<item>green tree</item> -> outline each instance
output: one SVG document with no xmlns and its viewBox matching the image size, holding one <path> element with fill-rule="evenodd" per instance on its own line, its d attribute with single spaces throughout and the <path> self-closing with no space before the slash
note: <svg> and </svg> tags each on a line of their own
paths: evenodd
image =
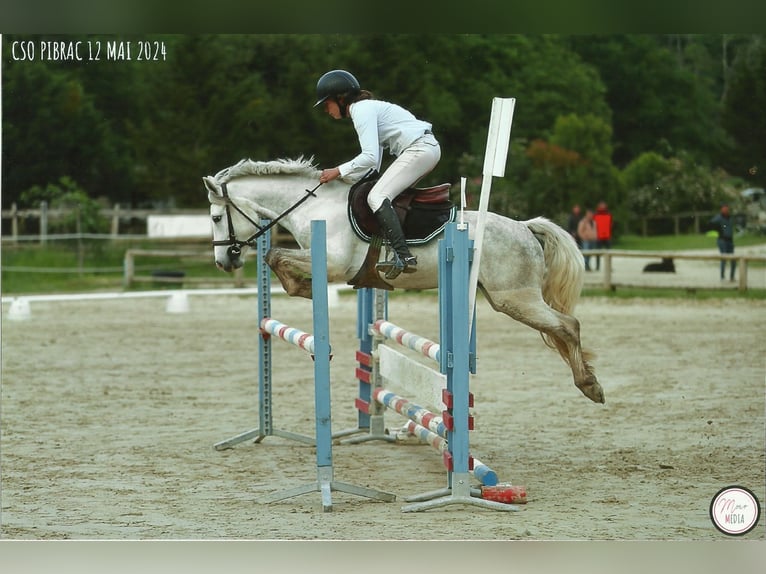
<svg viewBox="0 0 766 574">
<path fill-rule="evenodd" d="M 579 153 L 539 139 L 532 141 L 526 150 L 526 154 L 532 164 L 526 186 L 527 207 L 533 213 L 553 216 L 567 211 L 567 207 L 572 201 L 572 190 L 574 182 L 578 180 L 586 161 Z"/>
<path fill-rule="evenodd" d="M 644 152 L 626 166 L 622 173 L 623 181 L 628 193 L 630 209 L 637 214 L 659 214 L 668 212 L 669 206 L 667 195 L 663 190 L 664 180 L 674 172 L 670 161 L 656 152 Z"/>
<path fill-rule="evenodd" d="M 510 150 L 505 178 L 498 178 L 493 182 L 491 205 L 498 212 L 516 216 L 540 214 L 533 196 L 527 194 L 525 181 L 529 173 L 529 161 L 524 152 L 528 141 L 549 138 L 558 115 L 570 113 L 595 116 L 609 122 L 610 112 L 604 97 L 605 88 L 594 68 L 584 63 L 567 48 L 559 36 L 488 35 L 465 36 L 377 37 L 360 46 L 362 53 L 374 53 L 378 62 L 373 75 L 380 86 L 382 96 L 393 94 L 391 99 L 407 106 L 432 121 L 442 146 L 442 159 L 433 178 L 456 182 L 463 176 L 468 177 L 472 196 L 477 197 L 485 148 L 493 97 L 516 97 L 516 102 Z M 400 68 L 391 66 L 391 57 L 405 60 L 411 71 L 406 82 L 389 70 Z"/>
<path fill-rule="evenodd" d="M 14 62 L 8 53 L 11 41 L 28 36 L 4 36 L 3 101 L 3 201 L 7 205 L 23 190 L 69 175 L 93 195 L 135 205 L 147 201 L 201 208 L 206 203 L 199 179 L 247 157 L 263 159 L 309 155 L 322 167 L 336 165 L 358 152 L 358 142 L 349 121 L 336 122 L 313 106 L 317 77 L 333 68 L 350 69 L 377 97 L 398 103 L 431 122 L 442 145 L 442 161 L 422 184 L 469 179 L 472 188 L 481 175 L 492 97 L 515 97 L 517 101 L 506 176 L 493 182 L 492 209 L 518 217 L 563 212 L 574 201 L 590 203 L 592 197 L 605 196 L 617 210 L 622 202 L 613 162 L 622 168 L 642 153 L 652 151 L 666 158 L 690 156 L 705 170 L 720 164 L 753 185 L 762 185 L 762 89 L 761 36 L 723 35 L 617 35 L 585 36 L 486 34 L 331 35 L 211 35 L 151 36 L 166 43 L 166 61 L 106 63 Z M 147 37 L 117 36 L 111 38 L 130 41 Z"/>
<path fill-rule="evenodd" d="M 102 233 L 107 230 L 108 222 L 100 213 L 101 205 L 94 199 L 70 177 L 63 176 L 54 183 L 49 183 L 43 186 L 36 185 L 20 194 L 19 200 L 21 207 L 38 207 L 44 200 L 52 210 L 62 208 L 69 210 L 64 216 L 55 221 L 51 222 L 51 229 L 70 233 L 76 231 L 84 233 Z"/>
<path fill-rule="evenodd" d="M 607 101 L 612 110 L 615 145 L 614 160 L 618 166 L 624 166 L 645 151 L 662 151 L 663 155 L 672 155 L 683 151 L 708 164 L 725 148 L 726 137 L 718 122 L 719 112 L 718 99 L 705 81 L 701 81 L 694 71 L 679 63 L 679 57 L 651 36 L 637 35 L 607 35 L 603 36 L 572 36 L 569 44 L 584 60 L 597 68 L 607 88 Z"/>
<path fill-rule="evenodd" d="M 583 159 L 576 173 L 576 177 L 570 184 L 572 188 L 569 194 L 569 203 L 580 203 L 593 206 L 602 199 L 615 207 L 622 202 L 619 175 L 612 163 L 613 146 L 611 125 L 601 118 L 589 114 L 584 116 L 571 114 L 557 118 L 550 142 L 578 153 Z"/>
<path fill-rule="evenodd" d="M 131 137 L 135 143 L 139 183 L 154 200 L 199 207 L 207 202 L 199 181 L 202 176 L 216 172 L 246 157 L 261 160 L 309 155 L 324 142 L 316 142 L 318 111 L 312 110 L 313 90 L 320 66 L 312 65 L 311 54 L 321 54 L 321 36 L 236 36 L 185 36 L 177 38 L 171 45 L 167 66 L 148 73 L 145 80 L 150 86 L 143 107 L 145 112 L 140 123 L 133 127 Z"/>
<path fill-rule="evenodd" d="M 581 116 L 570 114 L 557 118 L 549 141 L 535 138 L 524 151 L 530 162 L 523 187 L 528 207 L 532 213 L 540 213 L 562 220 L 570 210 L 573 204 L 594 205 L 602 199 L 615 206 L 621 203 L 619 174 L 611 164 L 611 128 L 604 120 L 592 115 Z"/>
<path fill-rule="evenodd" d="M 766 109 L 766 36 L 753 36 L 747 46 L 740 50 L 732 66 L 728 89 L 725 96 L 722 117 L 722 122 L 733 139 L 734 144 L 731 152 L 725 160 L 725 165 L 732 174 L 741 178 L 754 187 L 766 187 L 766 167 L 763 162 L 766 157 L 766 117 L 764 113 Z"/>
<path fill-rule="evenodd" d="M 636 215 L 668 215 L 689 211 L 707 211 L 726 197 L 725 175 L 717 171 L 712 171 L 696 162 L 688 154 L 666 159 L 653 151 L 640 155 L 623 170 L 623 180 L 627 189 L 627 199 L 631 212 Z"/>
<path fill-rule="evenodd" d="M 100 111 L 80 80 L 64 69 L 55 69 L 42 62 L 14 62 L 8 57 L 9 41 L 4 38 L 3 101 L 2 161 L 3 165 L 3 206 L 18 200 L 21 191 L 35 185 L 44 185 L 65 175 L 70 176 L 98 195 L 111 193 L 111 189 L 103 184 L 114 179 L 114 164 L 106 160 L 111 152 L 114 141 Z"/>
</svg>

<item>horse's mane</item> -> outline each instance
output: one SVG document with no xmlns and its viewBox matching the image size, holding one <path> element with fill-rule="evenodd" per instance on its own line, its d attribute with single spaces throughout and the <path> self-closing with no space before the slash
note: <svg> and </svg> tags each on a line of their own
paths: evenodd
<svg viewBox="0 0 766 574">
<path fill-rule="evenodd" d="M 251 176 L 274 175 L 296 175 L 315 176 L 318 170 L 314 162 L 313 156 L 307 159 L 301 156 L 296 159 L 280 159 L 269 161 L 256 161 L 249 159 L 243 159 L 236 164 L 222 170 L 215 175 L 215 180 L 219 185 L 240 177 Z"/>
</svg>

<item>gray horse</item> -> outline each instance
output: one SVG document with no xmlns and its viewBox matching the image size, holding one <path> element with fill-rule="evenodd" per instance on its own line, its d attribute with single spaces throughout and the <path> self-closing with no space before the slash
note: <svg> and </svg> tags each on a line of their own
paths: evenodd
<svg viewBox="0 0 766 574">
<path fill-rule="evenodd" d="M 245 160 L 203 179 L 211 206 L 215 264 L 227 273 L 242 266 L 244 254 L 257 231 L 256 223 L 263 219 L 275 219 L 286 213 L 279 222 L 296 240 L 300 249 L 271 248 L 267 261 L 289 295 L 310 297 L 310 221 L 321 218 L 327 222 L 328 282 L 349 282 L 363 265 L 369 246 L 354 233 L 348 219 L 347 207 L 348 185 L 336 180 L 315 191 L 320 172 L 309 159 L 262 161 Z M 492 308 L 539 331 L 547 345 L 557 350 L 572 371 L 575 385 L 593 402 L 604 403 L 604 393 L 589 362 L 593 356 L 581 347 L 579 322 L 571 313 L 578 300 L 584 279 L 583 258 L 571 236 L 557 225 L 542 217 L 521 222 L 489 212 L 487 216 L 478 285 Z M 438 253 L 435 240 L 412 249 L 418 260 L 417 273 L 400 275 L 390 283 L 397 289 L 429 289 L 437 287 Z M 465 212 L 465 219 L 472 237 L 476 227 L 477 212 Z"/>
</svg>

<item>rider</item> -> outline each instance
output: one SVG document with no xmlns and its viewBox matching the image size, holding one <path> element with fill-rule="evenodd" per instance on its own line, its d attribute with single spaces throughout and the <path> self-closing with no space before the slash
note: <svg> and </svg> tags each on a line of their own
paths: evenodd
<svg viewBox="0 0 766 574">
<path fill-rule="evenodd" d="M 340 177 L 347 181 L 358 179 L 371 169 L 380 170 L 383 148 L 387 148 L 396 158 L 375 184 L 368 196 L 368 202 L 394 252 L 392 260 L 378 264 L 378 269 L 384 271 L 386 279 L 394 279 L 402 272 L 411 273 L 416 271 L 417 259 L 410 253 L 398 218 L 392 206 L 392 201 L 403 191 L 413 185 L 436 166 L 441 156 L 440 145 L 432 133 L 430 123 L 418 119 L 410 112 L 395 104 L 375 99 L 369 91 L 361 89 L 359 82 L 351 73 L 343 70 L 333 70 L 324 74 L 317 82 L 317 100 L 314 107 L 324 104 L 325 111 L 335 119 L 350 117 L 358 136 L 361 152 L 351 160 L 321 172 L 320 182 L 325 183 Z"/>
</svg>

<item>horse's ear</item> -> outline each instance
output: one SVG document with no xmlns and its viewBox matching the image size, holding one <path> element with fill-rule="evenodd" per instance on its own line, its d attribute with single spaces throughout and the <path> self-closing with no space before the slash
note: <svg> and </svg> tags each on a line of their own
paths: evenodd
<svg viewBox="0 0 766 574">
<path fill-rule="evenodd" d="M 222 195 L 219 187 L 216 182 L 214 177 L 210 176 L 203 177 L 203 182 L 208 192 L 208 196 L 211 201 L 215 197 L 219 197 Z"/>
</svg>

